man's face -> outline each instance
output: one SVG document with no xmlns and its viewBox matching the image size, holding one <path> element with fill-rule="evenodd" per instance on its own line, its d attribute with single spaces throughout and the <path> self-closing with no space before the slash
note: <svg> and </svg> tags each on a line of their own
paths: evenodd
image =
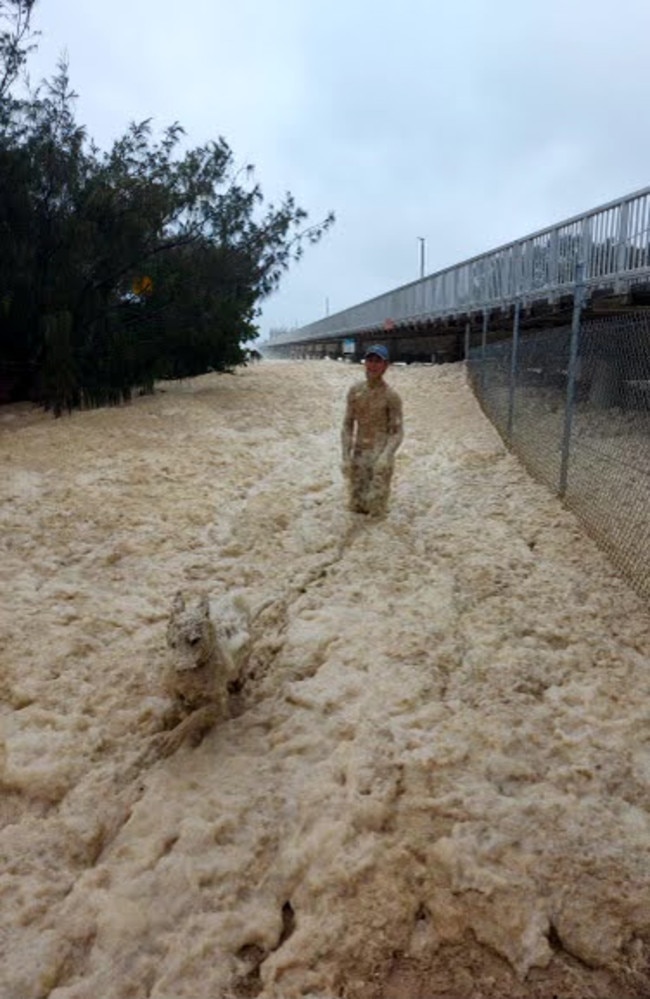
<svg viewBox="0 0 650 999">
<path fill-rule="evenodd" d="M 369 354 L 364 360 L 367 381 L 375 381 L 381 378 L 388 366 L 388 362 L 377 355 L 373 354 Z"/>
</svg>

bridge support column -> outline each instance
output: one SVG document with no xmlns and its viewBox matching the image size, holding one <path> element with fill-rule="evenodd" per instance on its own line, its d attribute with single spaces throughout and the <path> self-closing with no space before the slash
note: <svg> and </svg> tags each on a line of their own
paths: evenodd
<svg viewBox="0 0 650 999">
<path fill-rule="evenodd" d="M 516 302 L 514 311 L 513 328 L 513 337 L 510 368 L 509 385 L 508 426 L 508 441 L 512 440 L 514 420 L 514 407 L 516 378 L 517 372 L 520 319 L 520 303 Z"/>
<path fill-rule="evenodd" d="M 487 310 L 483 310 L 482 336 L 481 343 L 481 365 L 480 376 L 481 388 L 483 392 L 485 380 L 485 369 L 487 350 L 487 334 L 489 318 L 489 314 Z"/>
</svg>

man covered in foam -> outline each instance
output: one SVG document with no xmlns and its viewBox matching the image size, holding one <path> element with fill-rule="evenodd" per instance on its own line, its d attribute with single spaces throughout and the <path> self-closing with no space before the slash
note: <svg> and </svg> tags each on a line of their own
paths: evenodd
<svg viewBox="0 0 650 999">
<path fill-rule="evenodd" d="M 379 516 L 386 512 L 394 466 L 394 458 L 403 438 L 402 402 L 397 392 L 384 382 L 384 375 L 389 365 L 389 353 L 384 345 L 373 345 L 366 350 L 364 359 L 366 379 L 352 385 L 348 393 L 341 437 L 342 443 L 342 471 L 349 484 L 349 507 L 352 512 Z"/>
</svg>

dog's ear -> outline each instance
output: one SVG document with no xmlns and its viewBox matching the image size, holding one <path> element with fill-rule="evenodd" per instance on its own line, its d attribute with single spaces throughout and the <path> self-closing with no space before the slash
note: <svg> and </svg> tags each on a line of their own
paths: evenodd
<svg viewBox="0 0 650 999">
<path fill-rule="evenodd" d="M 209 598 L 207 594 L 203 594 L 200 599 L 198 606 L 199 611 L 203 617 L 209 618 L 210 612 Z"/>
<path fill-rule="evenodd" d="M 185 601 L 183 596 L 182 591 L 178 590 L 174 597 L 173 604 L 173 612 L 178 613 L 185 611 Z"/>
</svg>

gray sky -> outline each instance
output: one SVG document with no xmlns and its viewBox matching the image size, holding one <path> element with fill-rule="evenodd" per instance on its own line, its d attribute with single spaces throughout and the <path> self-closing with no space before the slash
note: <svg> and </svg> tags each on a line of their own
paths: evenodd
<svg viewBox="0 0 650 999">
<path fill-rule="evenodd" d="M 192 147 L 223 134 L 239 163 L 252 162 L 266 197 L 275 201 L 288 189 L 315 222 L 333 208 L 338 218 L 331 232 L 286 275 L 279 291 L 264 304 L 260 324 L 263 339 L 271 326 L 303 325 L 349 306 L 419 277 L 419 236 L 425 237 L 427 274 L 650 184 L 650 75 L 647 52 L 650 23 L 649 0 L 455 0 L 444 5 L 431 0 L 203 0 L 111 0 L 111 4 L 68 0 L 40 0 L 34 22 L 43 34 L 29 68 L 34 82 L 53 71 L 60 55 L 68 54 L 72 85 L 79 95 L 78 119 L 102 148 L 124 131 L 129 121 L 151 117 L 160 129 L 177 119 L 186 129 Z"/>
</svg>

